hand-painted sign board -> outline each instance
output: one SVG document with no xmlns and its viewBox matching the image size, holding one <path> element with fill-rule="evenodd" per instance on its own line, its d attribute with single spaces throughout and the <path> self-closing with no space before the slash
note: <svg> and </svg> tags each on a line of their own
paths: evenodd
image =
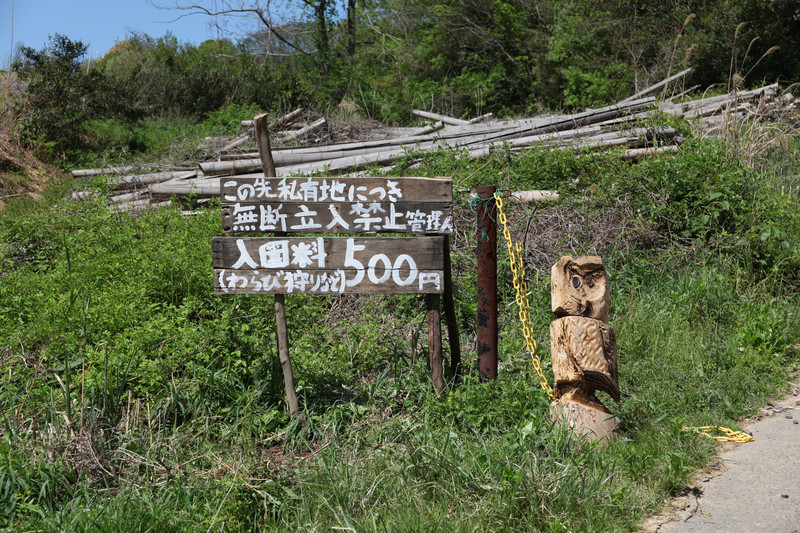
<svg viewBox="0 0 800 533">
<path fill-rule="evenodd" d="M 356 177 L 244 178 L 222 178 L 221 185 L 222 223 L 224 232 L 245 233 L 282 232 L 287 233 L 380 233 L 447 234 L 452 232 L 452 180 L 448 178 L 378 178 Z"/>
<path fill-rule="evenodd" d="M 373 237 L 363 238 L 341 237 L 217 237 L 212 240 L 215 292 L 223 294 L 441 294 L 444 290 L 443 236 L 422 236 L 418 237 Z"/>
</svg>

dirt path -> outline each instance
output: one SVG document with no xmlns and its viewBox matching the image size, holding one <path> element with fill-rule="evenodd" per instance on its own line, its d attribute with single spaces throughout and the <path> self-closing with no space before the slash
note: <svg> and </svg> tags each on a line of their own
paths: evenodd
<svg viewBox="0 0 800 533">
<path fill-rule="evenodd" d="M 742 444 L 728 444 L 721 452 L 718 460 L 686 494 L 673 500 L 670 510 L 649 520 L 640 533 L 738 533 L 743 532 L 800 533 L 800 383 L 791 388 L 791 395 L 762 410 L 761 416 L 744 425 L 745 431 L 751 432 L 756 441 Z"/>
</svg>

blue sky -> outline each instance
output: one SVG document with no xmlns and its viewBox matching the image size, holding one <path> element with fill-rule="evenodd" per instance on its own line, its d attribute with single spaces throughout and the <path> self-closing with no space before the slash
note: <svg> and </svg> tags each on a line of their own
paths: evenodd
<svg viewBox="0 0 800 533">
<path fill-rule="evenodd" d="M 166 23 L 178 16 L 178 12 L 158 9 L 148 4 L 146 0 L 0 0 L 0 68 L 7 68 L 12 47 L 12 29 L 11 18 L 13 5 L 13 40 L 15 49 L 19 42 L 38 50 L 47 44 L 49 35 L 60 33 L 75 41 L 81 41 L 89 45 L 89 54 L 95 58 L 100 57 L 118 41 L 124 40 L 130 32 L 146 33 L 153 36 L 162 36 L 169 30 L 180 40 L 198 44 L 209 38 L 230 37 L 209 26 L 211 21 L 207 16 L 193 15 L 174 22 Z"/>
</svg>

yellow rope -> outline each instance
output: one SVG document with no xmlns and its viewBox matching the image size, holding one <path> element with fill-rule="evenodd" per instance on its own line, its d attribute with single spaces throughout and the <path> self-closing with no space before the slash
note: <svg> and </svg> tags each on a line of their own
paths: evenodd
<svg viewBox="0 0 800 533">
<path fill-rule="evenodd" d="M 526 349 L 530 353 L 533 366 L 539 377 L 542 389 L 546 391 L 550 399 L 554 398 L 553 391 L 542 371 L 540 360 L 536 353 L 537 345 L 533 336 L 527 296 L 527 284 L 525 280 L 525 271 L 523 261 L 522 247 L 520 243 L 512 244 L 511 236 L 507 226 L 507 218 L 503 210 L 503 202 L 500 196 L 495 193 L 494 198 L 496 203 L 499 221 L 502 225 L 503 233 L 507 246 L 510 264 L 513 275 L 513 283 L 515 290 L 515 298 L 519 311 L 519 316 L 522 326 L 522 330 L 526 345 Z"/>
<path fill-rule="evenodd" d="M 703 426 L 699 427 L 683 427 L 682 431 L 693 431 L 701 435 L 723 442 L 731 442 L 742 443 L 754 441 L 753 436 L 745 432 L 732 430 L 728 428 L 717 426 Z M 714 435 L 708 432 L 711 431 L 716 431 L 723 434 L 721 435 Z"/>
</svg>

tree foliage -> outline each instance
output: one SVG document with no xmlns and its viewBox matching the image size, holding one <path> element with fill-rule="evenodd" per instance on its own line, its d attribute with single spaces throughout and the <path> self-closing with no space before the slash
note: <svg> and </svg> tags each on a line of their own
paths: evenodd
<svg viewBox="0 0 800 533">
<path fill-rule="evenodd" d="M 81 61 L 88 48 L 81 41 L 74 42 L 63 35 L 57 34 L 50 37 L 49 44 L 39 51 L 24 46 L 19 49 L 17 58 L 12 67 L 28 84 L 26 101 L 22 102 L 22 120 L 19 131 L 26 140 L 46 152 L 55 154 L 80 147 L 82 143 L 83 127 L 86 121 L 107 109 L 109 94 L 104 78 L 100 72 L 82 66 Z"/>
<path fill-rule="evenodd" d="M 29 137 L 47 141 L 58 152 L 80 143 L 82 122 L 93 116 L 120 116 L 131 120 L 153 117 L 188 117 L 198 120 L 227 105 L 255 105 L 266 111 L 277 112 L 303 105 L 327 111 L 345 101 L 349 108 L 358 107 L 363 116 L 397 124 L 411 120 L 409 108 L 426 108 L 465 118 L 484 113 L 531 113 L 542 109 L 587 107 L 609 104 L 691 65 L 696 71 L 682 86 L 744 87 L 778 79 L 790 83 L 800 78 L 800 59 L 791 53 L 800 43 L 800 9 L 793 1 L 719 0 L 352 0 L 293 0 L 266 2 L 251 0 L 223 0 L 182 5 L 179 12 L 219 17 L 245 17 L 239 40 L 210 40 L 198 45 L 183 43 L 170 34 L 160 37 L 135 34 L 113 47 L 99 63 L 99 69 L 82 68 L 85 45 L 57 35 L 43 51 L 23 48 L 14 67 L 31 84 L 24 129 Z M 282 6 L 289 15 L 278 16 Z"/>
</svg>

